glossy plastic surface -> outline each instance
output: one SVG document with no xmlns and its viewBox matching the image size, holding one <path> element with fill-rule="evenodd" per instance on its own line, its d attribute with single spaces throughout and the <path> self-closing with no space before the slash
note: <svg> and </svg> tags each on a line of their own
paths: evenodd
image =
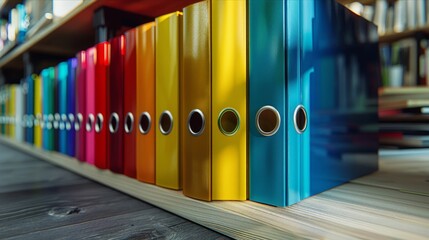
<svg viewBox="0 0 429 240">
<path fill-rule="evenodd" d="M 125 34 L 125 42 L 126 47 L 125 52 L 124 77 L 124 115 L 129 119 L 124 119 L 124 124 L 120 127 L 124 128 L 123 142 L 124 146 L 124 174 L 135 179 L 136 175 L 136 133 L 137 128 L 136 105 L 136 35 L 136 29 L 134 28 L 129 30 Z"/>
<path fill-rule="evenodd" d="M 124 78 L 125 36 L 121 35 L 110 40 L 111 52 L 111 59 L 109 67 L 109 97 L 110 95 L 109 104 L 110 109 L 109 120 L 114 112 L 119 118 L 117 125 L 117 131 L 113 132 L 109 131 L 108 142 L 108 147 L 109 151 L 108 156 L 110 168 L 113 172 L 119 173 L 123 173 L 124 169 L 123 158 L 123 121 L 124 117 L 123 110 Z"/>
<path fill-rule="evenodd" d="M 108 87 L 109 82 L 108 79 L 108 70 L 110 62 L 110 45 L 108 42 L 98 43 L 95 47 L 96 49 L 95 78 L 95 85 L 96 89 L 95 94 L 95 123 L 94 127 L 95 131 L 95 152 L 96 150 L 95 166 L 101 169 L 106 169 L 109 167 L 108 162 L 108 146 L 107 141 L 109 129 L 108 127 L 109 107 L 109 101 L 110 99 L 108 93 L 109 88 Z"/>
<path fill-rule="evenodd" d="M 156 164 L 156 184 L 160 186 L 175 189 L 181 189 L 181 165 L 179 153 L 180 146 L 179 141 L 179 128 L 180 124 L 179 107 L 179 86 L 181 79 L 181 53 L 180 49 L 182 46 L 182 13 L 177 12 L 168 14 L 156 18 L 156 109 L 157 115 L 155 119 L 156 123 L 156 155 L 157 159 Z M 163 134 L 160 130 L 159 120 L 161 115 L 165 111 L 169 111 L 173 119 L 171 132 L 167 134 Z"/>
<path fill-rule="evenodd" d="M 95 125 L 95 121 L 94 117 L 96 116 L 95 101 L 95 93 L 96 89 L 95 82 L 95 65 L 97 60 L 96 57 L 96 49 L 97 48 L 93 47 L 86 50 L 87 64 L 86 69 L 86 73 L 85 102 L 86 116 L 83 118 L 85 119 L 83 127 L 85 128 L 85 141 L 86 145 L 85 149 L 85 160 L 86 162 L 94 165 L 96 156 L 95 141 L 95 131 L 94 127 Z"/>
<path fill-rule="evenodd" d="M 136 119 L 137 123 L 136 134 L 136 163 L 137 179 L 147 183 L 155 184 L 155 158 L 156 160 L 155 149 L 156 133 L 155 122 L 156 115 L 155 94 L 155 22 L 151 22 L 143 25 L 137 28 L 136 55 L 137 66 L 136 99 Z M 142 133 L 139 128 L 140 117 L 145 111 L 149 116 L 151 121 L 146 132 Z"/>
<path fill-rule="evenodd" d="M 76 82 L 76 106 L 75 125 L 76 137 L 75 146 L 76 158 L 81 161 L 85 161 L 86 156 L 86 141 L 85 116 L 87 115 L 86 108 L 86 75 L 87 59 L 85 51 L 82 51 L 77 54 Z"/>
<path fill-rule="evenodd" d="M 68 120 L 66 124 L 67 138 L 67 151 L 66 149 L 68 155 L 74 157 L 76 153 L 75 143 L 76 133 L 74 126 L 76 117 L 76 77 L 77 59 L 73 58 L 68 60 L 68 65 L 67 88 L 67 108 L 66 113 Z"/>
<path fill-rule="evenodd" d="M 210 68 L 211 64 L 210 47 L 210 14 L 209 1 L 203 1 L 184 8 L 183 13 L 183 80 L 181 86 L 181 128 L 183 132 L 182 137 L 183 182 L 183 193 L 187 196 L 198 199 L 210 201 L 212 198 L 211 192 L 212 178 L 211 173 L 212 169 L 211 146 L 212 143 L 211 138 L 211 76 Z M 194 134 L 189 130 L 189 124 L 194 124 L 189 118 L 190 113 L 195 110 L 200 111 L 206 121 L 202 121 L 201 132 Z"/>
<path fill-rule="evenodd" d="M 58 113 L 59 113 L 61 117 L 66 116 L 67 112 L 67 90 L 68 84 L 67 86 L 68 70 L 68 63 L 66 62 L 62 62 L 57 65 L 57 71 L 58 93 Z M 65 127 L 66 123 L 67 122 L 61 120 L 59 124 L 59 152 L 64 153 L 62 154 L 67 154 L 67 131 Z"/>
</svg>

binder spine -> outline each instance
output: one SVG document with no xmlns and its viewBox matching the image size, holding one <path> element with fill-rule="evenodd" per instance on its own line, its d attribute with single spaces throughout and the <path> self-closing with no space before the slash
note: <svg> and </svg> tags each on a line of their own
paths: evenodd
<svg viewBox="0 0 429 240">
<path fill-rule="evenodd" d="M 155 23 L 151 22 L 143 25 L 137 28 L 136 57 L 137 71 L 136 88 L 137 92 L 136 97 L 136 118 L 138 125 L 136 129 L 136 163 L 137 179 L 147 183 L 155 184 L 155 162 L 156 158 L 155 151 L 156 132 L 155 123 L 156 114 L 155 95 L 156 90 L 155 81 Z"/>
<path fill-rule="evenodd" d="M 136 114 L 136 45 L 136 28 L 129 30 L 125 33 L 125 42 L 126 47 L 125 52 L 124 77 L 124 121 L 123 125 L 124 129 L 123 141 L 124 151 L 124 174 L 135 179 L 136 175 L 136 121 L 137 123 Z"/>
<path fill-rule="evenodd" d="M 58 125 L 59 131 L 59 151 L 64 154 L 67 154 L 67 132 L 66 128 L 67 120 L 67 97 L 68 99 L 67 90 L 68 62 L 62 62 L 57 66 L 58 74 L 57 72 L 58 90 L 58 112 L 60 119 Z"/>
<path fill-rule="evenodd" d="M 35 93 L 35 77 L 36 76 L 32 75 L 28 77 L 27 78 L 27 92 L 25 102 L 26 100 L 26 119 L 24 123 L 26 130 L 25 132 L 26 142 L 30 144 L 34 144 L 34 118 L 35 114 L 34 107 L 35 103 L 34 99 Z"/>
<path fill-rule="evenodd" d="M 85 121 L 85 128 L 86 132 L 85 136 L 86 138 L 85 157 L 85 161 L 91 164 L 95 164 L 95 132 L 94 128 L 95 118 L 95 73 L 95 65 L 97 60 L 96 57 L 96 49 L 97 48 L 93 47 L 86 50 L 87 55 L 86 82 L 85 94 L 86 106 L 86 113 L 87 113 Z"/>
<path fill-rule="evenodd" d="M 67 108 L 66 113 L 67 119 L 65 129 L 66 127 L 66 135 L 67 140 L 66 141 L 67 145 L 66 147 L 66 151 L 69 156 L 76 157 L 76 141 L 75 143 L 76 135 L 75 125 L 76 113 L 76 79 L 77 59 L 73 58 L 68 60 L 68 65 L 67 88 Z"/>
<path fill-rule="evenodd" d="M 121 35 L 110 40 L 111 52 L 111 60 L 109 68 L 109 91 L 110 99 L 109 103 L 110 107 L 109 126 L 108 146 L 110 150 L 108 154 L 110 168 L 112 172 L 123 173 L 123 126 L 123 103 L 124 79 L 125 43 L 125 37 Z"/>
<path fill-rule="evenodd" d="M 54 83 L 55 69 L 53 67 L 42 70 L 41 74 L 42 82 L 42 109 L 43 113 L 42 118 L 42 124 L 41 126 L 43 130 L 43 134 L 42 138 L 43 144 L 43 148 L 46 150 L 54 150 L 54 133 L 53 129 L 54 111 L 54 98 L 55 94 L 54 89 Z"/>
<path fill-rule="evenodd" d="M 181 110 L 182 112 L 181 127 L 183 129 L 182 140 L 183 182 L 183 193 L 187 196 L 208 201 L 212 200 L 212 162 L 211 139 L 212 135 L 211 122 L 211 60 L 210 43 L 210 9 L 208 1 L 203 1 L 184 8 L 183 15 L 183 80 L 181 83 Z"/>
<path fill-rule="evenodd" d="M 213 200 L 246 200 L 247 196 L 247 94 L 247 48 L 246 0 L 226 1 L 217 1 L 211 0 L 211 35 L 212 42 L 211 46 L 212 52 L 212 125 L 212 196 Z"/>
<path fill-rule="evenodd" d="M 15 114 L 14 118 L 15 126 L 15 140 L 19 142 L 23 142 L 24 140 L 24 129 L 22 125 L 22 121 L 24 113 L 24 99 L 23 90 L 21 85 L 16 85 L 15 88 L 15 105 L 13 106 L 15 109 Z"/>
<path fill-rule="evenodd" d="M 156 18 L 156 110 L 157 114 L 156 121 L 156 154 L 157 158 L 156 165 L 156 185 L 174 189 L 181 189 L 181 170 L 179 136 L 180 117 L 179 114 L 179 86 L 181 79 L 181 50 L 182 42 L 181 38 L 182 26 L 182 15 L 179 11 Z M 169 152 L 164 150 L 169 148 Z"/>
<path fill-rule="evenodd" d="M 94 128 L 95 132 L 95 147 L 96 155 L 95 164 L 98 168 L 103 169 L 109 168 L 107 159 L 108 149 L 108 124 L 109 104 L 109 97 L 108 92 L 109 90 L 108 71 L 110 60 L 110 45 L 107 41 L 96 45 L 96 49 L 97 59 L 95 66 L 95 76 L 96 74 L 95 83 L 96 88 L 95 95 L 95 113 L 96 111 Z"/>
<path fill-rule="evenodd" d="M 286 197 L 287 187 L 286 164 L 288 147 L 294 144 L 287 139 L 286 128 L 288 121 L 285 117 L 286 101 L 286 67 L 284 41 L 284 24 L 283 19 L 285 1 L 255 0 L 249 0 L 248 8 L 249 52 L 249 175 L 249 200 L 277 206 L 285 206 L 288 202 Z"/>
<path fill-rule="evenodd" d="M 41 148 L 42 146 L 42 131 L 41 127 L 42 115 L 42 80 L 40 76 L 36 76 L 34 80 L 34 145 L 37 147 Z"/>
<path fill-rule="evenodd" d="M 85 124 L 84 119 L 87 114 L 86 105 L 86 78 L 87 58 L 86 51 L 82 51 L 77 54 L 76 82 L 76 107 L 75 124 L 74 124 L 76 135 L 75 148 L 76 154 L 76 158 L 81 161 L 85 161 L 86 157 L 86 140 L 85 133 L 86 135 Z"/>
</svg>

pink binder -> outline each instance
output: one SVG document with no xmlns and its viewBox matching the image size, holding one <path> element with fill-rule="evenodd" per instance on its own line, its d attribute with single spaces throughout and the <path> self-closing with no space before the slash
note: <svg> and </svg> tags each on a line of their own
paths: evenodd
<svg viewBox="0 0 429 240">
<path fill-rule="evenodd" d="M 76 136 L 75 140 L 76 152 L 76 158 L 80 161 L 85 161 L 86 157 L 86 144 L 85 140 L 86 134 L 85 126 L 86 110 L 86 67 L 87 63 L 86 58 L 86 51 L 82 51 L 77 54 L 78 65 L 76 71 L 76 109 L 75 124 Z"/>
<path fill-rule="evenodd" d="M 86 159 L 85 157 L 86 162 L 94 165 L 96 156 L 95 155 L 95 114 L 96 116 L 95 109 L 95 69 L 96 53 L 96 49 L 97 48 L 93 47 L 86 50 L 87 59 L 86 80 L 86 112 L 87 114 L 85 119 L 86 141 Z"/>
</svg>

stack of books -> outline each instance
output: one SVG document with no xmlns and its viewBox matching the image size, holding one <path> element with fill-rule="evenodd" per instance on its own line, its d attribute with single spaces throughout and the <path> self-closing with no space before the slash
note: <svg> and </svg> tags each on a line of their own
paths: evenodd
<svg viewBox="0 0 429 240">
<path fill-rule="evenodd" d="M 379 100 L 380 134 L 380 141 L 383 146 L 390 148 L 429 148 L 429 88 L 421 87 L 404 87 L 402 88 L 383 88 L 379 90 Z"/>
</svg>

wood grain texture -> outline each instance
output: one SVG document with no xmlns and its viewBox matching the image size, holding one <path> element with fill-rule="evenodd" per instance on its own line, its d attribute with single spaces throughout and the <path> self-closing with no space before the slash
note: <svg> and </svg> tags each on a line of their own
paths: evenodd
<svg viewBox="0 0 429 240">
<path fill-rule="evenodd" d="M 99 170 L 94 167 L 56 153 L 47 152 L 0 137 L 0 143 L 4 143 L 80 174 L 183 217 L 229 236 L 240 239 L 294 239 L 298 238 L 329 239 L 347 239 L 351 238 L 370 239 L 429 239 L 429 197 L 427 190 L 429 186 L 429 163 L 426 156 L 418 157 L 409 156 L 405 158 L 383 158 L 380 164 L 381 170 L 374 174 L 353 181 L 312 197 L 286 208 L 273 207 L 248 201 L 216 201 L 208 203 L 184 197 L 180 191 L 167 190 L 153 185 L 142 183 L 124 176 L 113 173 L 107 170 Z M 161 232 L 145 232 L 139 228 L 140 233 L 152 238 Z M 151 209 L 138 209 L 134 212 L 145 212 Z M 122 238 L 118 235 L 107 235 L 113 238 Z M 123 224 L 118 219 L 118 225 Z"/>
<path fill-rule="evenodd" d="M 141 201 L 100 185 L 66 170 L 59 168 L 48 163 L 0 144 L 0 239 L 82 239 L 86 238 L 117 239 L 194 239 L 203 236 L 207 239 L 225 239 L 226 237 L 203 227 Z"/>
</svg>

